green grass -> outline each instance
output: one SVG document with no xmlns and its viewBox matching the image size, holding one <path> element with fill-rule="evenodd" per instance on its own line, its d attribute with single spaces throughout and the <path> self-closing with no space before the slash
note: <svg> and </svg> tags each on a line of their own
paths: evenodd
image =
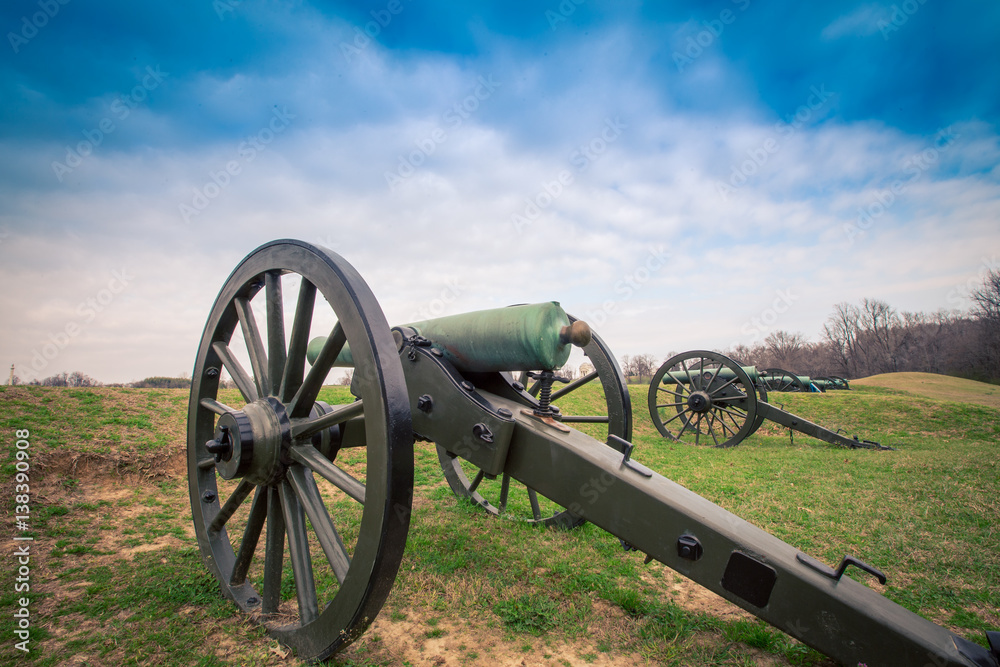
<svg viewBox="0 0 1000 667">
<path fill-rule="evenodd" d="M 861 387 L 849 392 L 779 395 L 771 401 L 822 425 L 894 446 L 897 451 L 846 450 L 769 425 L 737 447 L 723 450 L 674 444 L 657 437 L 644 410 L 646 386 L 633 386 L 635 459 L 831 565 L 848 552 L 885 571 L 890 580 L 884 589 L 857 572 L 851 576 L 884 592 L 890 599 L 981 643 L 983 630 L 1000 630 L 1000 535 L 994 525 L 1000 503 L 1000 471 L 995 448 L 1000 435 L 1000 409 L 912 395 L 892 388 Z M 89 664 L 223 665 L 288 664 L 275 643 L 225 601 L 202 563 L 191 533 L 186 479 L 177 475 L 176 458 L 183 455 L 186 390 L 137 390 L 18 388 L 0 390 L 0 425 L 10 434 L 19 427 L 32 430 L 32 485 L 46 484 L 44 497 L 33 496 L 32 526 L 39 545 L 38 588 L 32 590 L 34 665 L 57 665 L 73 654 Z M 690 666 L 756 664 L 762 653 L 779 664 L 826 665 L 826 659 L 756 619 L 719 615 L 685 604 L 677 575 L 656 562 L 644 566 L 641 554 L 623 551 L 617 539 L 588 523 L 573 532 L 548 530 L 494 518 L 454 498 L 444 481 L 433 444 L 416 443 L 414 508 L 404 561 L 379 623 L 333 662 L 342 665 L 406 664 L 386 634 L 395 627 L 412 628 L 411 642 L 455 642 L 450 655 L 458 665 L 493 661 L 503 646 L 532 662 L 559 664 L 562 655 L 584 663 L 619 656 L 640 656 L 654 663 Z M 350 400 L 347 387 L 326 387 L 319 398 L 332 404 Z M 581 412 L 601 401 L 598 391 L 573 395 Z M 0 640 L 9 647 L 14 640 L 9 623 L 2 626 Z M 0 595 L 3 609 L 13 608 L 13 594 Z M 8 451 L 4 475 L 9 480 L 14 468 Z M 74 473 L 66 461 L 90 461 Z"/>
</svg>

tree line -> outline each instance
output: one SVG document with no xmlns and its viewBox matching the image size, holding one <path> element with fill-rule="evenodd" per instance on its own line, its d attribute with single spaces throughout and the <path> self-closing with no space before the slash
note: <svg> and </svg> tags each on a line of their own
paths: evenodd
<svg viewBox="0 0 1000 667">
<path fill-rule="evenodd" d="M 772 332 L 761 341 L 750 345 L 741 344 L 719 351 L 743 365 L 753 365 L 759 369 L 778 368 L 800 375 L 817 376 L 832 375 L 852 379 L 885 373 L 909 371 L 935 373 L 1000 384 L 1000 271 L 994 270 L 987 273 L 982 285 L 971 292 L 972 308 L 967 312 L 941 310 L 931 314 L 899 311 L 883 300 L 865 297 L 860 303 L 838 303 L 824 324 L 820 342 L 809 342 L 804 334 L 778 330 Z M 624 355 L 619 362 L 629 382 L 648 380 L 659 366 L 652 354 Z"/>
</svg>

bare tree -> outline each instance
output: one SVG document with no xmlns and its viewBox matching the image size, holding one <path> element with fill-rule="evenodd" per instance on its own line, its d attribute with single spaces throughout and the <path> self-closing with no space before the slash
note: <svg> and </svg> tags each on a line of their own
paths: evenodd
<svg viewBox="0 0 1000 667">
<path fill-rule="evenodd" d="M 638 382 L 642 383 L 644 377 L 651 378 L 657 367 L 656 359 L 650 354 L 635 355 L 632 359 L 632 366 L 634 374 L 638 376 Z"/>
<path fill-rule="evenodd" d="M 347 370 L 342 377 L 338 379 L 338 384 L 342 386 L 346 386 L 351 384 L 353 377 L 353 370 Z"/>
<path fill-rule="evenodd" d="M 823 335 L 833 348 L 839 367 L 836 374 L 851 378 L 857 377 L 857 361 L 860 312 L 856 306 L 843 302 L 835 305 L 834 312 L 828 319 L 823 328 Z"/>
<path fill-rule="evenodd" d="M 1000 378 L 1000 270 L 990 270 L 984 279 L 982 287 L 972 292 L 971 296 L 975 303 L 973 314 L 978 321 L 979 335 L 979 349 L 976 355 L 981 365 L 986 379 L 995 379 Z"/>
</svg>

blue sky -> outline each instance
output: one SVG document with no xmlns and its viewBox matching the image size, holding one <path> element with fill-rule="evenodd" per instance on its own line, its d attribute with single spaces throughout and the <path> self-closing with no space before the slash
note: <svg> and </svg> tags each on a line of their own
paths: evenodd
<svg viewBox="0 0 1000 667">
<path fill-rule="evenodd" d="M 0 363 L 16 365 L 21 378 L 78 370 L 108 382 L 189 373 L 206 315 L 227 274 L 250 250 L 274 238 L 298 238 L 330 247 L 358 267 L 393 322 L 529 301 L 554 300 L 593 324 L 619 356 L 749 344 L 778 328 L 817 338 L 835 303 L 874 296 L 905 312 L 969 308 L 967 293 L 987 269 L 1000 267 L 1000 53 L 1000 5 L 990 2 L 767 3 L 756 0 L 651 3 L 582 1 L 461 3 L 391 0 L 367 3 L 238 2 L 154 3 L 39 0 L 6 2 L 2 10 L 0 151 Z"/>
</svg>

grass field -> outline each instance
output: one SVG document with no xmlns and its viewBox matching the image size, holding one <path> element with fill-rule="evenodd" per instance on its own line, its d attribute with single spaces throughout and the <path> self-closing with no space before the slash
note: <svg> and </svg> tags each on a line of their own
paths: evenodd
<svg viewBox="0 0 1000 667">
<path fill-rule="evenodd" d="M 193 535 L 184 466 L 184 435 L 187 394 L 182 390 L 12 388 L 0 390 L 0 426 L 4 435 L 3 493 L 13 534 L 15 430 L 30 430 L 31 531 L 31 602 L 31 652 L 25 656 L 12 648 L 16 640 L 11 622 L 0 624 L 1 664 L 64 665 L 286 665 L 300 662 L 224 601 L 201 561 Z M 1000 629 L 1000 533 L 995 526 L 1000 502 L 1000 407 L 973 403 L 954 386 L 944 398 L 905 393 L 902 386 L 875 386 L 856 381 L 854 391 L 773 395 L 772 402 L 819 424 L 897 447 L 896 451 L 845 450 L 766 424 L 755 435 L 734 449 L 691 448 L 659 439 L 644 410 L 646 387 L 632 387 L 637 460 L 830 564 L 851 553 L 886 572 L 887 586 L 854 575 L 900 604 L 981 644 L 983 629 Z M 644 566 L 641 555 L 623 551 L 616 538 L 590 525 L 566 533 L 496 519 L 456 501 L 443 479 L 433 445 L 417 442 L 414 509 L 406 556 L 387 604 L 367 634 L 331 662 L 338 665 L 828 665 L 828 660 L 655 562 Z M 7 584 L 0 595 L 0 607 L 8 620 L 20 596 Z M 320 398 L 333 403 L 348 399 L 343 388 L 329 387 Z M 16 569 L 8 556 L 3 577 L 12 580 Z M 596 392 L 579 400 L 601 401 Z"/>
</svg>

